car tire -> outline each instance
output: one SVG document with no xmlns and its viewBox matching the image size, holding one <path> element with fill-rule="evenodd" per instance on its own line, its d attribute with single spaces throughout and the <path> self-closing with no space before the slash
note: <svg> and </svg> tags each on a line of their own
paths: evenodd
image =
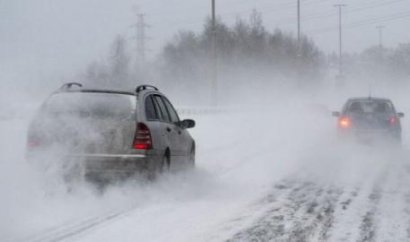
<svg viewBox="0 0 410 242">
<path fill-rule="evenodd" d="M 165 153 L 159 160 L 156 164 L 155 168 L 149 169 L 148 172 L 148 180 L 153 181 L 159 176 L 157 175 L 163 174 L 169 171 L 170 161 L 170 159 L 168 153 Z"/>
<path fill-rule="evenodd" d="M 90 180 L 87 180 L 87 175 L 85 171 L 85 169 L 80 163 L 76 162 L 76 163 L 68 165 L 63 168 L 64 169 L 63 174 L 63 179 L 66 191 L 68 193 L 74 192 L 76 188 L 84 184 Z"/>
<path fill-rule="evenodd" d="M 194 168 L 195 166 L 195 158 L 196 154 L 195 150 L 195 146 L 193 145 L 190 152 L 189 157 L 189 168 Z"/>
<path fill-rule="evenodd" d="M 170 156 L 168 152 L 166 152 L 163 156 L 161 162 L 161 163 L 159 167 L 159 173 L 165 173 L 169 171 L 170 169 Z"/>
<path fill-rule="evenodd" d="M 402 137 L 400 133 L 396 135 L 395 134 L 394 141 L 395 146 L 400 147 L 402 146 Z"/>
</svg>

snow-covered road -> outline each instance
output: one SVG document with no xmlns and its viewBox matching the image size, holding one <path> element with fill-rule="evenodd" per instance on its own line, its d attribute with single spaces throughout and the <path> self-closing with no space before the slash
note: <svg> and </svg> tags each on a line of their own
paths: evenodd
<svg viewBox="0 0 410 242">
<path fill-rule="evenodd" d="M 401 155 L 383 156 L 378 151 L 366 150 L 378 154 L 378 156 L 369 155 L 368 153 L 355 161 L 363 164 L 350 164 L 346 167 L 338 167 L 338 173 L 348 176 L 352 173 L 356 173 L 356 177 L 342 178 L 332 174 L 325 179 L 315 179 L 321 175 L 308 171 L 301 176 L 296 174 L 274 185 L 271 192 L 264 198 L 264 206 L 267 211 L 249 226 L 234 235 L 229 241 L 408 241 L 410 237 L 409 201 L 410 167 L 406 158 L 409 154 L 404 151 L 397 151 Z"/>
<path fill-rule="evenodd" d="M 198 144 L 197 167 L 195 171 L 167 174 L 154 183 L 144 184 L 134 182 L 110 187 L 104 194 L 99 194 L 85 184 L 67 195 L 52 169 L 46 174 L 39 173 L 24 160 L 25 131 L 27 126 L 28 117 L 1 121 L 0 153 L 4 155 L 0 164 L 0 241 L 200 241 L 410 241 L 410 172 L 409 153 L 406 149 L 360 146 L 336 145 L 333 135 L 334 120 L 310 106 L 293 102 L 291 107 L 273 107 L 269 110 L 240 113 L 226 113 L 193 116 L 197 121 L 197 127 L 191 131 Z"/>
</svg>

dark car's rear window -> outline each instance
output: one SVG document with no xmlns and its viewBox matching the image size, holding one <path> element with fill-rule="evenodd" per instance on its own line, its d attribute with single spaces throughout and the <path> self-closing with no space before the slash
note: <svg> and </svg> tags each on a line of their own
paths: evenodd
<svg viewBox="0 0 410 242">
<path fill-rule="evenodd" d="M 136 98 L 131 95 L 108 93 L 68 92 L 70 93 L 59 93 L 52 96 L 47 100 L 43 107 L 43 112 L 53 115 L 71 115 L 85 117 L 110 118 L 117 119 L 124 119 L 133 118 L 135 115 Z"/>
<path fill-rule="evenodd" d="M 370 100 L 368 101 L 355 101 L 350 104 L 347 111 L 351 113 L 385 113 L 389 114 L 395 112 L 391 103 L 387 101 L 374 101 Z"/>
</svg>

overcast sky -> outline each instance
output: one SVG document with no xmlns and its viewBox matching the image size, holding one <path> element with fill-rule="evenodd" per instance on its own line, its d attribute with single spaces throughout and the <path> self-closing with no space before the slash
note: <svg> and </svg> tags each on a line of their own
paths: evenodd
<svg viewBox="0 0 410 242">
<path fill-rule="evenodd" d="M 210 11 L 210 0 L 65 0 L 0 0 L 0 79 L 18 82 L 24 79 L 40 80 L 44 78 L 60 78 L 77 73 L 89 63 L 106 57 L 109 46 L 117 34 L 124 35 L 130 42 L 134 41 L 135 29 L 131 26 L 137 22 L 136 13 L 144 13 L 146 21 L 150 26 L 147 30 L 149 53 L 149 58 L 154 58 L 166 41 L 170 40 L 179 29 L 200 31 Z M 407 27 L 410 23 L 410 0 L 302 0 L 302 32 L 312 38 L 320 48 L 327 52 L 336 51 L 338 44 L 338 34 L 337 30 L 338 16 L 334 4 L 341 3 L 346 4 L 343 10 L 344 34 L 344 50 L 350 52 L 360 51 L 372 45 L 378 44 L 377 25 L 384 25 L 383 42 L 387 47 L 410 41 L 410 32 Z M 217 0 L 217 15 L 228 24 L 233 24 L 238 17 L 247 18 L 253 9 L 260 11 L 264 19 L 264 23 L 269 31 L 277 28 L 296 33 L 296 0 Z"/>
</svg>

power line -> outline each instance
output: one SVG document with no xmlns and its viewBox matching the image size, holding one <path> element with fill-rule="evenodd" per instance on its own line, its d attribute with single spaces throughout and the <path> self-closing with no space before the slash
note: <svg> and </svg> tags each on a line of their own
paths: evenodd
<svg viewBox="0 0 410 242">
<path fill-rule="evenodd" d="M 345 4 L 336 4 L 335 7 L 337 7 L 339 12 L 339 76 L 342 76 L 342 42 L 342 8 L 346 6 Z"/>
<path fill-rule="evenodd" d="M 367 19 L 349 23 L 345 25 L 345 28 L 350 28 L 348 29 L 360 27 L 368 25 L 372 25 L 377 24 L 382 22 L 386 22 L 410 17 L 410 11 L 406 11 L 404 12 L 396 13 L 396 14 L 388 16 L 379 17 Z M 336 30 L 336 28 L 332 27 L 328 27 L 319 29 L 311 30 L 310 32 L 311 34 L 320 33 L 331 32 Z"/>
<path fill-rule="evenodd" d="M 349 24 L 348 27 L 351 28 L 357 27 L 365 25 L 373 24 L 375 23 L 389 21 L 398 19 L 405 18 L 410 16 L 410 11 L 406 11 L 404 12 L 396 13 L 396 14 L 388 16 L 371 18 L 366 20 L 359 21 L 352 23 Z"/>
<path fill-rule="evenodd" d="M 146 39 L 147 39 L 146 35 L 146 31 L 145 31 L 148 26 L 145 21 L 145 15 L 143 14 L 137 14 L 137 24 L 135 25 L 136 29 L 136 36 L 137 56 L 137 60 L 136 64 L 137 64 L 136 68 L 142 73 L 143 73 L 145 64 L 146 62 Z"/>
<path fill-rule="evenodd" d="M 276 4 L 272 4 L 268 7 L 262 7 L 264 13 L 268 14 L 292 10 L 297 6 L 297 2 L 281 2 Z M 367 6 L 363 7 L 349 9 L 349 13 L 358 12 L 372 8 L 383 6 L 399 2 L 408 1 L 406 0 L 392 0 L 388 1 L 379 3 L 373 3 Z M 306 17 L 301 17 L 301 21 L 307 21 L 316 19 L 320 19 L 334 16 L 334 14 L 328 12 L 326 13 L 320 13 L 304 16 Z M 250 15 L 255 8 L 240 11 L 221 12 L 217 15 L 221 17 L 236 16 L 249 13 Z M 168 24 L 172 25 L 176 25 L 182 23 L 191 25 L 196 24 L 203 22 L 203 20 L 199 20 L 191 21 L 186 18 L 182 18 L 182 19 L 168 23 Z M 294 17 L 290 18 L 284 18 L 274 22 L 284 25 L 293 24 Z M 310 5 L 323 3 L 328 1 L 326 0 L 306 0 L 302 2 L 305 5 Z M 249 0 L 245 0 L 238 3 L 244 3 Z M 160 12 L 158 15 L 162 15 Z"/>
<path fill-rule="evenodd" d="M 261 7 L 264 13 L 271 13 L 282 12 L 292 10 L 297 7 L 297 3 L 292 1 L 292 2 L 285 1 L 274 4 L 270 4 L 269 7 Z M 407 0 L 389 0 L 391 1 L 377 2 L 373 2 L 363 7 L 352 8 L 348 10 L 348 13 L 359 12 L 370 9 L 383 6 L 400 2 L 409 1 Z M 325 18 L 335 16 L 331 13 L 317 13 L 319 14 L 314 14 L 301 17 L 301 20 L 306 21 Z M 254 8 L 250 9 L 244 10 L 243 11 L 227 12 L 223 12 L 218 15 L 222 17 L 239 15 L 249 13 L 251 13 Z M 168 24 L 174 25 L 180 23 L 191 24 L 197 24 L 204 21 L 200 20 L 191 21 L 188 19 L 181 19 Z M 305 5 L 311 5 L 323 3 L 328 2 L 328 0 L 304 0 L 303 3 Z M 282 20 L 274 21 L 277 23 L 292 24 L 294 17 L 292 18 L 283 18 Z M 235 7 L 239 4 L 249 2 L 249 0 L 238 1 L 240 2 L 235 1 Z M 159 16 L 163 15 L 162 11 L 155 13 Z M 260 2 L 256 0 L 251 1 L 254 3 L 255 1 Z"/>
<path fill-rule="evenodd" d="M 346 13 L 353 13 L 365 11 L 371 9 L 380 7 L 396 3 L 402 2 L 408 0 L 395 0 L 393 1 L 382 2 L 380 3 L 374 4 L 363 7 L 349 8 Z M 311 14 L 301 18 L 301 20 L 306 21 L 321 19 L 325 18 L 332 17 L 334 16 L 334 12 L 321 12 L 317 13 Z M 294 18 L 282 18 L 284 19 L 277 21 L 284 24 L 291 24 L 291 22 L 290 21 Z"/>
<path fill-rule="evenodd" d="M 373 4 L 368 6 L 363 7 L 359 7 L 350 9 L 347 11 L 348 13 L 355 12 L 359 12 L 361 11 L 370 9 L 379 7 L 388 5 L 393 4 L 400 2 L 407 1 L 405 0 L 392 0 L 394 1 L 390 1 L 382 2 L 377 4 Z"/>
</svg>

